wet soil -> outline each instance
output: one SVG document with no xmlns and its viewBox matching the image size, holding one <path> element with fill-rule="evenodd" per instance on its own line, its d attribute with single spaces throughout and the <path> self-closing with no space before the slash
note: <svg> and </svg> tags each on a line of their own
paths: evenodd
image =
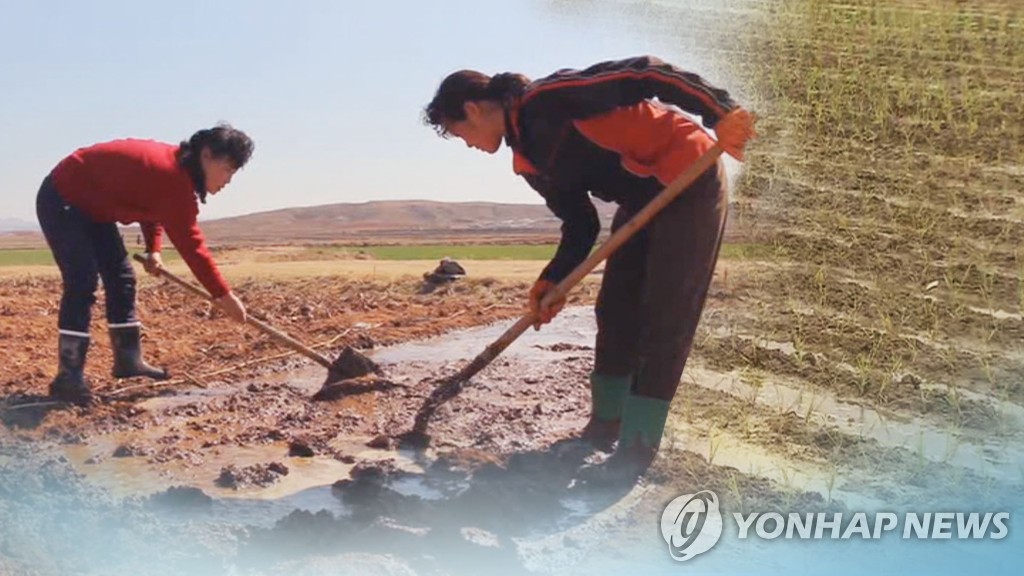
<svg viewBox="0 0 1024 576">
<path fill-rule="evenodd" d="M 427 295 L 416 294 L 415 284 L 349 285 L 325 281 L 247 286 L 252 309 L 290 310 L 286 298 L 334 303 L 308 322 L 276 318 L 301 340 L 333 342 L 321 351 L 346 360 L 346 378 L 323 388 L 324 368 L 293 356 L 282 356 L 271 344 L 225 322 L 171 314 L 174 295 L 161 285 L 144 285 L 140 295 L 149 323 L 186 342 L 165 342 L 147 330 L 147 352 L 162 362 L 182 366 L 194 379 L 154 388 L 106 379 L 102 345 L 89 366 L 102 403 L 89 409 L 39 404 L 48 374 L 38 351 L 46 348 L 38 325 L 52 320 L 53 308 L 37 319 L 27 312 L 47 301 L 44 285 L 26 281 L 2 289 L 30 294 L 17 325 L 37 338 L 34 349 L 5 332 L 14 368 L 4 373 L 5 425 L 0 432 L 0 505 L 6 521 L 0 532 L 0 567 L 16 573 L 366 574 L 599 573 L 610 550 L 636 561 L 663 557 L 648 526 L 668 500 L 695 487 L 717 491 L 726 510 L 832 511 L 867 506 L 901 508 L 927 501 L 959 503 L 969 486 L 988 486 L 981 501 L 997 503 L 1020 484 L 1005 448 L 1018 438 L 1012 432 L 992 443 L 947 434 L 928 423 L 851 403 L 841 388 L 824 391 L 813 381 L 726 367 L 709 339 L 697 347 L 671 415 L 662 453 L 641 483 L 597 486 L 580 481 L 607 456 L 575 438 L 588 416 L 594 326 L 591 285 L 552 324 L 527 334 L 431 414 L 428 446 L 411 446 L 400 442 L 440 380 L 454 373 L 498 336 L 517 315 L 524 285 L 466 283 Z M 716 284 L 706 316 L 709 333 L 721 328 L 739 299 L 751 290 L 734 276 L 727 286 Z M 735 549 L 720 556 L 735 567 L 745 555 Z"/>
</svg>

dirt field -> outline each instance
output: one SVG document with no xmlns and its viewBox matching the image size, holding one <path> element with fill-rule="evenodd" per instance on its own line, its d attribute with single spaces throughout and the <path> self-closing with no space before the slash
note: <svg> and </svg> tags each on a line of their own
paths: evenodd
<svg viewBox="0 0 1024 576">
<path fill-rule="evenodd" d="M 688 568 L 717 573 L 1016 573 L 1020 528 L 1011 520 L 1010 537 L 1002 541 L 820 542 L 726 540 L 687 567 L 672 562 L 657 526 L 666 503 L 681 494 L 713 489 L 726 512 L 1021 512 L 1024 483 L 1024 145 L 1019 118 L 1024 117 L 1024 19 L 1013 2 L 782 0 L 765 9 L 731 14 L 740 53 L 762 136 L 750 154 L 736 201 L 745 225 L 767 234 L 765 255 L 722 261 L 660 455 L 645 481 L 626 491 L 580 487 L 581 472 L 601 457 L 571 439 L 586 418 L 594 329 L 592 310 L 598 275 L 581 287 L 556 323 L 525 336 L 432 417 L 429 450 L 397 445 L 431 392 L 435 377 L 454 372 L 498 336 L 516 314 L 541 261 L 469 261 L 470 280 L 427 292 L 417 278 L 435 263 L 358 260 L 284 261 L 242 255 L 224 266 L 245 301 L 268 320 L 333 357 L 349 344 L 378 361 L 382 371 L 350 382 L 340 400 L 313 401 L 325 371 L 246 328 L 233 325 L 175 288 L 146 279 L 139 294 L 148 354 L 178 374 L 169 386 L 149 387 L 109 379 L 109 350 L 97 322 L 88 371 L 104 403 L 88 411 L 39 404 L 53 370 L 57 279 L 50 268 L 0 269 L 3 427 L 0 431 L 0 519 L 0 561 L 0 573 L 35 574 L 548 574 L 677 573 Z"/>
<path fill-rule="evenodd" d="M 232 255 L 221 261 L 223 273 L 235 277 L 286 280 L 290 279 L 328 276 L 343 279 L 354 278 L 385 281 L 418 278 L 438 265 L 437 261 L 419 260 L 356 260 L 350 259 L 316 260 L 262 261 Z M 546 262 L 535 260 L 483 260 L 479 261 L 459 260 L 472 274 L 484 277 L 498 277 L 533 282 Z M 35 266 L 0 266 L 0 278 L 59 278 L 59 272 L 53 265 Z M 180 262 L 170 262 L 167 267 L 180 277 L 189 274 L 186 266 Z"/>
<path fill-rule="evenodd" d="M 429 452 L 395 451 L 400 434 L 408 431 L 432 388 L 431 378 L 451 373 L 500 333 L 501 325 L 466 333 L 453 331 L 519 315 L 528 283 L 505 278 L 468 280 L 427 292 L 422 283 L 411 279 L 382 281 L 311 277 L 239 282 L 236 291 L 268 322 L 319 346 L 331 357 L 346 346 L 355 346 L 381 363 L 384 373 L 350 383 L 343 400 L 312 402 L 326 370 L 288 353 L 248 328 L 235 326 L 177 288 L 146 278 L 138 300 L 146 328 L 146 351 L 152 360 L 170 366 L 177 377 L 158 386 L 110 379 L 109 348 L 100 333 L 90 351 L 88 374 L 103 403 L 86 411 L 51 405 L 43 396 L 53 369 L 52 346 L 58 279 L 52 276 L 0 280 L 5 328 L 2 337 L 7 362 L 0 388 L 3 399 L 4 490 L 21 496 L 5 503 L 11 516 L 25 522 L 6 525 L 4 554 L 13 569 L 59 574 L 78 566 L 108 566 L 114 554 L 119 569 L 134 570 L 140 559 L 120 556 L 130 549 L 156 544 L 136 542 L 131 521 L 111 540 L 73 534 L 76 523 L 60 519 L 69 512 L 85 529 L 113 514 L 151 523 L 158 548 L 147 553 L 176 559 L 165 568 L 171 574 L 194 562 L 197 569 L 210 570 L 210 562 L 259 563 L 264 556 L 279 570 L 312 554 L 373 552 L 375 539 L 412 538 L 394 526 L 380 526 L 383 517 L 398 519 L 408 529 L 429 529 L 430 537 L 416 538 L 398 557 L 367 556 L 374 569 L 385 561 L 446 573 L 476 569 L 455 561 L 463 548 L 490 562 L 497 552 L 512 574 L 528 569 L 532 553 L 508 539 L 531 535 L 540 546 L 542 533 L 562 534 L 578 514 L 564 507 L 577 496 L 564 491 L 591 453 L 572 439 L 587 417 L 587 384 L 594 327 L 589 306 L 596 295 L 596 281 L 587 281 L 570 300 L 571 307 L 555 325 L 526 337 L 433 417 Z M 696 451 L 667 457 L 656 474 L 695 473 L 724 487 L 727 480 L 751 487 L 747 500 L 785 502 L 790 496 L 754 477 L 736 477 L 708 464 Z M 606 508 L 613 514 L 652 502 L 616 493 L 576 502 L 584 519 Z M 167 507 L 207 526 L 201 545 L 176 533 L 176 521 L 163 517 Z M 721 291 L 747 263 L 722 263 L 713 307 L 736 298 Z M 218 541 L 212 532 L 246 529 L 246 536 L 232 545 Z M 583 551 L 598 544 L 591 536 L 563 536 Z M 464 534 L 462 521 L 483 530 L 483 544 Z M 454 554 L 428 560 L 427 551 L 438 547 Z M 531 552 L 546 565 L 562 554 Z M 229 549 L 209 551 L 207 537 Z M 808 492 L 804 497 L 825 507 L 824 498 Z M 70 533 L 53 539 L 54 522 Z M 34 484 L 42 470 L 48 479 L 43 487 Z M 485 545 L 488 538 L 498 538 L 498 551 Z"/>
<path fill-rule="evenodd" d="M 627 493 L 572 489 L 573 481 L 596 455 L 571 439 L 585 420 L 594 328 L 590 307 L 598 285 L 590 280 L 572 297 L 571 306 L 553 325 L 527 335 L 433 417 L 428 451 L 403 449 L 399 442 L 432 390 L 432 378 L 453 373 L 503 330 L 500 319 L 518 316 L 528 283 L 511 279 L 474 279 L 425 293 L 419 281 L 297 277 L 238 282 L 238 292 L 265 320 L 319 347 L 330 358 L 353 345 L 380 363 L 383 372 L 350 383 L 342 400 L 312 401 L 327 371 L 246 328 L 235 326 L 180 290 L 147 278 L 139 295 L 149 357 L 174 369 L 176 377 L 161 387 L 109 378 L 109 347 L 98 333 L 87 371 L 104 402 L 90 411 L 50 406 L 42 396 L 54 368 L 52 356 L 56 277 L 0 279 L 6 365 L 3 381 L 3 490 L 18 497 L 3 503 L 18 525 L 5 524 L 3 553 L 12 572 L 54 574 L 75 569 L 215 574 L 223 564 L 245 573 L 396 573 L 473 573 L 500 561 L 505 574 L 581 570 L 595 551 L 617 546 L 630 566 L 662 557 L 655 544 L 636 527 L 659 515 L 664 502 L 695 485 L 717 491 L 731 510 L 839 510 L 862 505 L 911 506 L 924 500 L 955 503 L 966 486 L 988 486 L 981 500 L 1001 504 L 1005 488 L 1020 485 L 1018 428 L 1006 422 L 995 436 L 991 419 L 950 429 L 951 413 L 910 402 L 900 409 L 864 401 L 852 388 L 829 389 L 790 370 L 792 352 L 764 340 L 726 347 L 721 339 L 762 294 L 767 262 L 724 261 L 719 268 L 699 346 L 673 409 L 665 451 L 645 483 Z M 743 364 L 731 364 L 730 354 L 748 354 Z"/>
</svg>

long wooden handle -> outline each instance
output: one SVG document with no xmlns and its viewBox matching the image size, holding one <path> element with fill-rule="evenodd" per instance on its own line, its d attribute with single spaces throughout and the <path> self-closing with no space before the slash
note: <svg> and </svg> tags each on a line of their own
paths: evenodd
<svg viewBox="0 0 1024 576">
<path fill-rule="evenodd" d="M 280 343 L 330 369 L 332 365 L 331 361 L 322 355 L 283 332 L 250 315 L 247 315 L 246 323 L 255 327 Z M 202 298 L 212 301 L 213 299 L 206 291 L 177 276 L 165 268 L 161 270 L 160 276 L 166 278 Z M 141 263 L 145 263 L 147 259 L 136 253 L 132 258 Z"/>
<path fill-rule="evenodd" d="M 542 300 L 542 308 L 559 298 L 563 297 L 595 268 L 640 229 L 648 223 L 655 215 L 677 197 L 701 175 L 712 167 L 723 153 L 722 149 L 716 144 L 685 170 L 661 192 L 616 231 L 568 275 L 546 294 Z M 451 379 L 455 381 L 466 381 L 485 367 L 531 326 L 537 321 L 535 313 L 528 312 L 464 368 Z"/>
</svg>

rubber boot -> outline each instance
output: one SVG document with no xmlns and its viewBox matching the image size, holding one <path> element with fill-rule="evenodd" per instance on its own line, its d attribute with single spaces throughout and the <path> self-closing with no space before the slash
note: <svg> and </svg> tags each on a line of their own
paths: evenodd
<svg viewBox="0 0 1024 576">
<path fill-rule="evenodd" d="M 592 409 L 590 419 L 581 433 L 581 437 L 599 450 L 607 452 L 611 451 L 620 432 L 623 404 L 630 387 L 631 376 L 616 376 L 593 373 L 590 376 Z"/>
<path fill-rule="evenodd" d="M 92 403 L 93 399 L 89 385 L 84 376 L 84 367 L 90 340 L 89 335 L 74 335 L 61 332 L 59 336 L 59 362 L 58 373 L 49 386 L 49 395 L 52 399 L 81 406 L 87 406 Z"/>
<path fill-rule="evenodd" d="M 657 453 L 662 439 L 670 407 L 670 401 L 630 394 L 624 399 L 623 418 L 617 450 L 609 460 L 609 464 L 623 467 L 631 474 L 642 475 L 649 467 Z"/>
<path fill-rule="evenodd" d="M 663 434 L 670 406 L 669 401 L 628 394 L 624 401 L 619 439 L 614 453 L 602 463 L 581 473 L 581 478 L 586 484 L 596 487 L 627 487 L 636 483 L 639 478 L 645 474 L 657 454 Z"/>
<path fill-rule="evenodd" d="M 141 326 L 136 324 L 111 327 L 109 330 L 114 357 L 112 375 L 116 378 L 125 378 L 141 376 L 159 380 L 167 379 L 169 375 L 166 370 L 149 365 L 142 359 L 141 342 Z"/>
</svg>

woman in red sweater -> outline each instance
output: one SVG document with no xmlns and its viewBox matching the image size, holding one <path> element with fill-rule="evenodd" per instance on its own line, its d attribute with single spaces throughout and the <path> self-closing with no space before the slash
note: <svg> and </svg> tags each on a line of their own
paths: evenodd
<svg viewBox="0 0 1024 576">
<path fill-rule="evenodd" d="M 650 56 L 598 63 L 584 70 L 562 70 L 533 82 L 518 74 L 487 75 L 470 69 L 456 72 L 444 79 L 425 111 L 425 120 L 443 136 L 456 136 L 472 147 L 493 154 L 505 143 L 513 151 L 513 167 L 545 200 L 550 210 L 562 220 L 561 239 L 555 255 L 530 290 L 529 303 L 540 324 L 550 321 L 565 301 L 540 309 L 541 298 L 588 256 L 600 231 L 600 221 L 589 195 L 620 204 L 611 227 L 616 230 L 716 142 L 697 124 L 667 104 L 699 117 L 705 127 L 715 130 L 720 147 L 740 160 L 747 141 L 754 136 L 752 116 L 731 99 L 728 93 L 691 74 Z M 726 219 L 728 194 L 721 164 L 704 174 L 608 259 L 596 307 L 598 330 L 590 385 L 593 408 L 583 436 L 604 450 L 618 443 L 606 469 L 634 477 L 648 468 L 660 445 L 671 401 L 677 390 L 713 274 Z"/>
<path fill-rule="evenodd" d="M 176 145 L 148 140 L 122 139 L 79 149 L 61 161 L 43 181 L 37 197 L 37 215 L 48 244 L 61 271 L 63 287 L 59 316 L 59 369 L 48 390 L 53 399 L 87 406 L 93 399 L 83 371 L 90 338 L 91 311 L 99 278 L 103 281 L 109 332 L 114 353 L 113 377 L 120 378 L 139 376 L 161 379 L 169 376 L 165 370 L 151 366 L 142 359 L 139 321 L 135 311 L 136 278 L 116 223 L 140 223 L 147 249 L 146 271 L 159 276 L 161 268 L 161 241 L 164 231 L 193 273 L 227 315 L 240 323 L 246 320 L 245 308 L 217 269 L 197 222 L 198 203 L 222 190 L 236 172 L 248 162 L 254 147 L 248 135 L 225 124 L 196 132 L 189 140 Z"/>
</svg>

